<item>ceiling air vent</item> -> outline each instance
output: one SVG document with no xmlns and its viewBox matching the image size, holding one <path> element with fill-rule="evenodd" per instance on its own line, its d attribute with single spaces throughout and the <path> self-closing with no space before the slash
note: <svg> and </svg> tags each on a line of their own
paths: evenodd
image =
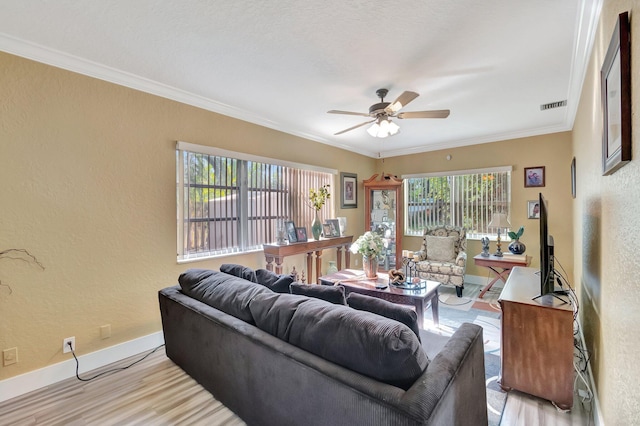
<svg viewBox="0 0 640 426">
<path fill-rule="evenodd" d="M 563 101 L 559 101 L 540 105 L 540 110 L 542 111 L 555 108 L 563 107 L 567 105 L 567 100 L 561 100 Z"/>
</svg>

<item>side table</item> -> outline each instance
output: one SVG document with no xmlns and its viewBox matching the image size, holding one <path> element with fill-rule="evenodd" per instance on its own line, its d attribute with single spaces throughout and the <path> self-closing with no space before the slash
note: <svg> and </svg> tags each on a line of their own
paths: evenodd
<svg viewBox="0 0 640 426">
<path fill-rule="evenodd" d="M 501 257 L 491 255 L 487 257 L 484 257 L 480 254 L 473 257 L 475 265 L 485 267 L 491 270 L 496 275 L 491 282 L 486 285 L 479 294 L 479 298 L 483 298 L 484 295 L 499 279 L 505 283 L 511 271 L 514 267 L 528 267 L 531 261 L 531 256 L 521 255 L 512 255 L 506 254 Z"/>
</svg>

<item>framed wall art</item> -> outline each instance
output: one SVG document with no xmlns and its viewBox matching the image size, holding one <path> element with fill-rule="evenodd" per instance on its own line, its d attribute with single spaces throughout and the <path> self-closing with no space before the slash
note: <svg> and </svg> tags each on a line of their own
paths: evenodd
<svg viewBox="0 0 640 426">
<path fill-rule="evenodd" d="M 348 208 L 357 208 L 357 174 L 341 172 L 340 174 L 341 184 L 341 208 L 345 209 Z"/>
<path fill-rule="evenodd" d="M 532 167 L 524 168 L 524 177 L 525 187 L 545 187 L 545 166 L 538 166 L 536 167 Z"/>
<path fill-rule="evenodd" d="M 539 201 L 537 200 L 528 200 L 527 203 L 528 219 L 539 219 L 540 217 L 540 210 Z"/>
<path fill-rule="evenodd" d="M 630 30 L 628 16 L 628 11 L 620 14 L 601 69 L 601 97 L 603 117 L 602 161 L 603 175 L 608 175 L 613 173 L 631 160 L 631 77 L 630 48 Z"/>
</svg>

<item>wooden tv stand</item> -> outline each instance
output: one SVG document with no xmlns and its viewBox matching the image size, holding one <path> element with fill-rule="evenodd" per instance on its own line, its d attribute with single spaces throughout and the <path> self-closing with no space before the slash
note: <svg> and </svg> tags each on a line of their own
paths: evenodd
<svg viewBox="0 0 640 426">
<path fill-rule="evenodd" d="M 506 391 L 514 389 L 554 402 L 560 409 L 570 409 L 573 404 L 573 381 L 574 377 L 573 364 L 574 349 L 573 340 L 573 309 L 568 296 L 561 296 L 567 301 L 566 305 L 550 294 L 533 300 L 540 292 L 540 279 L 537 268 L 514 267 L 498 300 L 502 310 L 501 323 L 501 373 L 500 386 Z"/>
</svg>

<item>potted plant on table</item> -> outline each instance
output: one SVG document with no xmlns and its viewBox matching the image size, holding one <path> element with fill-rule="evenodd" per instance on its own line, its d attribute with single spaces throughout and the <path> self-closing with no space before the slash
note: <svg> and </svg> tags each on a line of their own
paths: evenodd
<svg viewBox="0 0 640 426">
<path fill-rule="evenodd" d="M 511 253 L 516 254 L 522 254 L 526 251 L 526 245 L 519 241 L 520 237 L 524 234 L 524 228 L 522 225 L 517 232 L 510 231 L 508 234 L 512 241 L 508 247 Z"/>
<path fill-rule="evenodd" d="M 322 232 L 322 223 L 318 217 L 318 213 L 322 208 L 330 197 L 329 189 L 330 185 L 328 183 L 317 189 L 311 188 L 309 191 L 309 203 L 311 207 L 315 210 L 315 216 L 311 226 L 312 234 L 315 240 L 319 240 Z"/>
</svg>

